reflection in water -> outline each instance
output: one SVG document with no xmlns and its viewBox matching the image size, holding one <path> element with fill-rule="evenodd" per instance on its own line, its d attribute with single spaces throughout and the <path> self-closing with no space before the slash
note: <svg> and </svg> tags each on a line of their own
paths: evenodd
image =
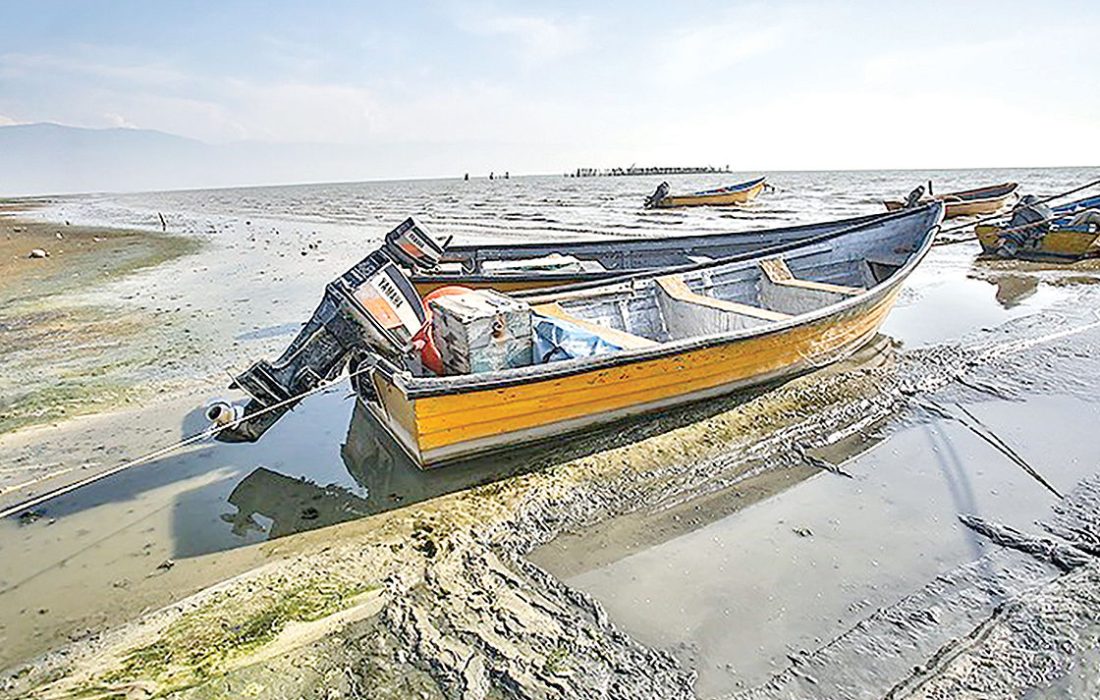
<svg viewBox="0 0 1100 700">
<path fill-rule="evenodd" d="M 357 402 L 340 453 L 348 473 L 362 492 L 338 484 L 320 485 L 304 477 L 297 478 L 278 473 L 262 466 L 256 468 L 237 484 L 227 499 L 237 512 L 222 514 L 221 519 L 230 524 L 233 534 L 245 538 L 249 532 L 265 532 L 270 539 L 363 517 L 498 480 L 530 469 L 540 462 L 532 451 L 522 451 L 493 458 L 469 460 L 436 470 L 423 471 L 414 464 L 368 411 Z M 257 515 L 272 521 L 268 528 L 257 520 Z"/>
<path fill-rule="evenodd" d="M 1030 275 L 1005 274 L 990 277 L 989 281 L 996 286 L 996 299 L 1004 309 L 1011 309 L 1036 293 L 1038 286 L 1038 278 Z"/>
<path fill-rule="evenodd" d="M 237 512 L 222 514 L 222 519 L 231 525 L 233 534 L 243 537 L 250 531 L 263 531 L 265 527 L 254 519 L 257 514 L 264 516 L 273 522 L 266 533 L 273 538 L 334 524 L 369 514 L 368 502 L 338 485 L 320 486 L 304 478 L 296 479 L 270 470 L 264 467 L 258 467 L 236 486 L 228 498 L 229 503 L 237 507 Z"/>
<path fill-rule="evenodd" d="M 265 528 L 254 518 L 258 514 L 272 521 L 266 536 L 274 538 L 376 514 L 558 464 L 631 443 L 728 411 L 778 386 L 774 384 L 672 409 L 659 414 L 634 417 L 559 440 L 545 441 L 510 450 L 470 458 L 426 471 L 417 466 L 367 409 L 357 401 L 339 454 L 351 480 L 323 486 L 307 478 L 282 475 L 260 465 L 234 488 L 228 499 L 238 512 L 221 515 L 223 520 L 231 524 L 233 533 L 242 538 L 250 532 L 264 532 Z M 829 370 L 875 366 L 892 361 L 895 350 L 887 336 L 880 335 L 852 357 Z"/>
</svg>

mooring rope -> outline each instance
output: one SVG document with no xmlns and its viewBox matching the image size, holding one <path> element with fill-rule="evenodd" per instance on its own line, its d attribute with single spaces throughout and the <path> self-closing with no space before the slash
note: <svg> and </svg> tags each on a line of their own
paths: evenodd
<svg viewBox="0 0 1100 700">
<path fill-rule="evenodd" d="M 25 512 L 49 501 L 131 468 L 165 456 L 175 451 L 212 437 L 223 430 L 235 427 L 247 421 L 301 400 L 309 396 L 319 393 L 370 370 L 373 365 L 369 365 L 338 379 L 322 383 L 311 389 L 221 425 L 216 425 L 116 466 L 85 478 L 56 488 L 24 501 L 11 505 L 0 510 L 0 519 Z"/>
</svg>

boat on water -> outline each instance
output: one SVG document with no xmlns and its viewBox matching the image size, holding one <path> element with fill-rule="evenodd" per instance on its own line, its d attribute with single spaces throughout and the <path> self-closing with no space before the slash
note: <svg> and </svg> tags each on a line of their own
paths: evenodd
<svg viewBox="0 0 1100 700">
<path fill-rule="evenodd" d="M 808 240 L 888 215 L 876 214 L 833 221 L 768 229 L 686 236 L 655 237 L 574 242 L 447 246 L 438 265 L 430 269 L 415 268 L 409 271 L 409 277 L 419 292 L 423 295 L 443 286 L 460 285 L 476 288 L 490 288 L 509 293 L 519 291 L 610 279 L 628 273 L 650 271 L 726 258 Z"/>
<path fill-rule="evenodd" d="M 984 254 L 997 257 L 1039 261 L 1043 260 L 1069 262 L 1087 258 L 1100 257 L 1100 196 L 1091 196 L 1060 205 L 1049 207 L 1032 197 L 1024 197 L 1006 221 L 977 225 L 975 232 Z"/>
<path fill-rule="evenodd" d="M 389 235 L 386 248 L 374 252 L 330 285 L 317 311 L 283 355 L 273 363 L 259 361 L 233 383 L 252 397 L 246 406 L 210 411 L 211 419 L 226 426 L 218 437 L 226 441 L 256 440 L 309 390 L 349 368 L 358 398 L 420 467 L 433 467 L 474 455 L 543 440 L 610 422 L 787 378 L 849 356 L 875 336 L 908 276 L 928 251 L 944 215 L 938 202 L 842 228 L 809 241 L 784 246 L 762 255 L 669 268 L 546 291 L 536 290 L 509 297 L 489 290 L 471 290 L 446 305 L 438 298 L 425 305 L 395 262 L 413 260 L 426 267 L 443 253 L 431 240 L 416 240 L 417 246 L 434 250 L 411 251 L 400 239 L 411 231 L 420 239 L 428 238 L 411 219 Z M 495 360 L 496 368 L 459 374 L 428 372 L 424 329 L 437 339 L 435 350 L 446 356 L 445 345 L 470 351 L 461 362 Z M 463 329 L 448 324 L 456 318 L 469 320 L 463 343 L 455 342 Z M 442 324 L 447 308 L 472 310 Z M 491 309 L 479 318 L 477 308 Z"/>
<path fill-rule="evenodd" d="M 763 191 L 766 185 L 766 176 L 752 180 L 724 187 L 701 191 L 685 195 L 669 195 L 668 182 L 662 183 L 652 195 L 645 202 L 646 208 L 668 208 L 694 206 L 723 206 L 744 204 L 753 200 Z"/>
<path fill-rule="evenodd" d="M 995 214 L 1011 203 L 1016 196 L 1019 184 L 1010 182 L 974 189 L 935 195 L 925 196 L 924 187 L 920 186 L 910 194 L 909 201 L 893 200 L 884 201 L 887 211 L 898 211 L 913 203 L 925 204 L 931 201 L 941 201 L 946 205 L 945 218 L 988 215 Z"/>
</svg>

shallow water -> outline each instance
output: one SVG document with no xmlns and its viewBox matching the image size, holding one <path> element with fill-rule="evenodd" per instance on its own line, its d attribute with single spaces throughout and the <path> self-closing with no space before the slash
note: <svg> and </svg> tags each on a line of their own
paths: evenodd
<svg viewBox="0 0 1100 700">
<path fill-rule="evenodd" d="M 700 672 L 696 688 L 703 697 L 758 684 L 789 665 L 789 657 L 823 645 L 878 608 L 890 604 L 936 576 L 977 557 L 992 545 L 957 522 L 957 513 L 973 514 L 1028 530 L 1038 517 L 1047 515 L 1054 497 L 1004 456 L 957 423 L 938 421 L 908 428 L 871 451 L 843 465 L 852 479 L 824 473 L 758 504 L 695 531 L 565 580 L 601 600 L 614 621 L 643 643 L 671 650 Z M 1066 397 L 1040 397 L 1017 403 L 992 402 L 970 407 L 983 422 L 1005 437 L 1055 485 L 1068 490 L 1080 473 L 1080 465 L 1100 461 L 1100 447 L 1085 440 L 1065 445 L 1064 435 L 1086 433 L 1100 416 L 1100 405 Z M 558 557 L 569 559 L 569 551 L 558 551 L 538 558 L 554 572 Z M 572 546 L 583 547 L 583 538 L 571 539 Z"/>
<path fill-rule="evenodd" d="M 81 223 L 159 227 L 156 212 L 165 212 L 170 228 L 204 238 L 210 250 L 89 293 L 90 298 L 174 312 L 205 338 L 210 350 L 182 371 L 198 381 L 193 411 L 166 417 L 183 435 L 203 426 L 197 411 L 224 384 L 225 370 L 280 350 L 311 311 L 327 281 L 359 259 L 382 234 L 410 213 L 421 217 L 434 232 L 467 242 L 670 235 L 767 227 L 877 212 L 883 197 L 902 195 L 934 174 L 939 191 L 1010 179 L 1022 181 L 1026 191 L 1049 193 L 1095 177 L 1096 168 L 1031 171 L 778 173 L 769 178 L 778 189 L 747 208 L 646 212 L 638 205 L 661 178 L 517 178 L 490 182 L 446 180 L 68 197 L 35 215 Z M 126 603 L 127 582 L 157 575 L 159 564 L 172 559 L 177 571 L 206 564 L 205 555 L 373 513 L 515 473 L 539 462 L 565 457 L 569 450 L 552 450 L 427 474 L 417 471 L 340 390 L 305 401 L 257 445 L 207 444 L 119 475 L 49 504 L 35 523 L 0 523 L 0 665 L 40 646 L 32 638 L 95 622 L 96 610 Z M 679 624 L 668 619 L 652 643 L 690 646 L 705 674 L 700 687 L 721 688 L 731 677 L 723 665 L 730 662 L 738 673 L 764 673 L 789 642 L 829 634 L 833 611 L 813 619 L 758 617 L 777 610 L 753 604 L 772 569 L 741 558 L 726 571 L 707 568 L 714 579 L 694 597 L 670 570 L 656 579 L 654 596 L 683 598 Z M 1070 293 L 1043 283 L 998 283 L 996 275 L 975 279 L 975 243 L 936 248 L 914 275 L 883 330 L 905 349 L 949 342 L 1015 318 L 1046 312 Z M 931 443 L 917 434 L 900 438 L 898 455 L 883 447 L 868 457 L 867 469 L 884 477 L 863 485 L 907 484 L 901 499 L 875 515 L 878 529 L 898 521 L 897 508 L 912 518 L 914 546 L 944 541 L 943 550 L 928 546 L 935 566 L 967 556 L 954 525 L 926 525 L 918 511 L 925 499 L 944 499 L 936 471 L 906 469 Z M 736 515 L 718 529 L 747 527 L 758 548 L 742 554 L 766 563 L 768 556 L 785 556 L 793 575 L 814 558 L 786 545 L 786 530 L 760 510 L 758 516 Z M 746 609 L 757 631 L 775 643 L 699 631 L 717 609 Z M 835 491 L 854 486 L 815 478 L 801 497 L 817 505 L 811 530 L 832 528 L 826 516 L 832 499 L 860 502 L 857 494 Z M 643 600 L 628 571 L 609 566 L 597 597 Z M 867 579 L 894 594 L 924 571 L 898 553 L 894 579 Z M 674 561 L 678 546 L 689 559 L 724 561 L 719 551 L 702 558 L 701 529 L 662 557 Z M 675 191 L 715 186 L 713 177 L 669 178 Z M 646 641 L 647 624 L 613 609 L 614 619 Z M 795 586 L 780 592 L 784 610 L 794 610 L 800 592 Z M 1052 413 L 1093 414 L 1062 403 L 1044 407 Z M 837 524 L 835 538 L 854 536 L 869 516 L 846 530 Z M 862 501 L 865 511 L 878 499 L 899 497 L 888 489 Z M 964 437 L 955 436 L 957 450 L 979 449 Z M 759 508 L 785 508 L 782 497 Z M 863 588 L 844 595 L 870 595 Z"/>
</svg>

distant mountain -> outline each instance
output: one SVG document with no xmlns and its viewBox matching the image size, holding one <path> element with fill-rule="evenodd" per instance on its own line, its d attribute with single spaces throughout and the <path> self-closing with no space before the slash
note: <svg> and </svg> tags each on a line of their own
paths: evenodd
<svg viewBox="0 0 1100 700">
<path fill-rule="evenodd" d="M 216 145 L 153 130 L 121 128 L 95 129 L 72 127 L 49 123 L 0 126 L 0 197 L 16 195 L 155 190 L 363 180 L 367 179 L 436 176 L 461 176 L 451 164 L 465 161 L 461 153 L 469 151 L 471 144 L 398 143 L 368 146 L 350 146 L 331 144 L 278 144 L 248 141 Z M 478 154 L 488 162 L 507 162 L 507 156 L 497 144 L 478 146 Z M 476 171 L 480 164 L 467 162 L 466 167 Z"/>
<path fill-rule="evenodd" d="M 202 181 L 216 147 L 193 140 L 156 131 L 135 129 L 86 129 L 46 123 L 0 126 L 0 195 L 155 189 L 173 186 L 186 187 Z"/>
</svg>

